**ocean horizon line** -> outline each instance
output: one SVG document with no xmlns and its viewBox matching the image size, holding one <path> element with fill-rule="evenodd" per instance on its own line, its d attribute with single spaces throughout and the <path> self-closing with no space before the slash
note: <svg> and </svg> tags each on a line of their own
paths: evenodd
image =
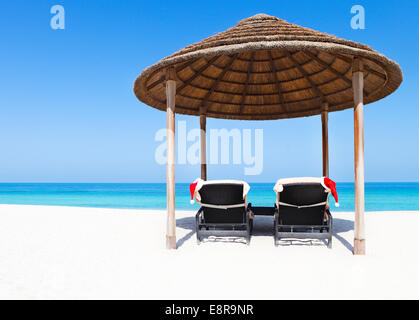
<svg viewBox="0 0 419 320">
<path fill-rule="evenodd" d="M 0 182 L 0 186 L 2 184 L 166 184 L 166 180 L 162 182 Z M 378 183 L 389 184 L 393 183 L 396 184 L 400 183 L 407 184 L 415 184 L 419 183 L 419 181 L 365 181 L 366 184 L 371 183 Z M 258 182 L 254 182 L 243 180 L 251 184 L 267 184 L 271 183 L 275 184 L 278 179 L 272 181 Z M 337 183 L 352 184 L 356 183 L 353 181 L 342 181 L 334 180 Z M 189 184 L 194 181 L 190 181 L 188 182 L 176 182 L 176 184 Z M 223 179 L 212 179 L 215 180 L 225 180 Z M 240 180 L 238 179 L 231 179 L 234 180 Z"/>
<path fill-rule="evenodd" d="M 104 183 L 86 182 L 79 183 L 71 182 L 45 182 L 41 183 L 33 182 L 24 183 L 20 182 L 14 183 L 6 182 L 0 184 L 0 203 L 7 204 L 51 205 L 108 208 L 157 209 L 166 209 L 166 182 L 123 183 L 113 182 Z M 419 182 L 366 182 L 365 187 L 365 205 L 366 211 L 414 211 L 419 210 Z M 255 182 L 249 183 L 251 188 L 248 195 L 248 200 L 254 206 L 273 206 L 276 198 L 273 191 L 274 182 Z M 335 209 L 333 196 L 329 199 L 333 211 L 350 212 L 354 211 L 355 197 L 355 186 L 353 182 L 338 182 L 337 185 L 340 207 Z M 176 186 L 176 208 L 182 210 L 197 210 L 199 206 L 190 204 L 191 197 L 188 182 L 178 182 Z"/>
</svg>

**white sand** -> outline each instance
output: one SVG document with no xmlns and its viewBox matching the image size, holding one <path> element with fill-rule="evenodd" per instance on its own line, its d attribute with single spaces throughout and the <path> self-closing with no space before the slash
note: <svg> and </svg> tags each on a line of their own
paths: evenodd
<svg viewBox="0 0 419 320">
<path fill-rule="evenodd" d="M 367 257 L 356 257 L 352 255 L 353 223 L 353 213 L 335 213 L 335 232 L 332 251 L 320 243 L 275 247 L 271 236 L 272 220 L 268 217 L 256 217 L 254 235 L 249 247 L 238 241 L 210 241 L 197 246 L 194 231 L 194 212 L 177 212 L 178 251 L 165 250 L 165 215 L 163 211 L 152 211 L 9 205 L 0 205 L 0 298 L 109 299 L 277 299 L 289 298 L 344 299 L 366 298 L 419 299 L 419 256 L 417 231 L 419 223 L 419 212 L 408 212 L 367 213 Z"/>
</svg>

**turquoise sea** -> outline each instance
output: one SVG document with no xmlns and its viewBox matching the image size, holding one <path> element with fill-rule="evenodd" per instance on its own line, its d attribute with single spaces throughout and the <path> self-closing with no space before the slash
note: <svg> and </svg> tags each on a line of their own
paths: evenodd
<svg viewBox="0 0 419 320">
<path fill-rule="evenodd" d="M 141 183 L 137 184 L 111 183 L 67 183 L 63 184 L 49 183 L 0 183 L 0 204 L 7 204 L 46 205 L 88 207 L 111 208 L 152 209 L 166 209 L 166 185 L 162 183 Z M 366 183 L 366 211 L 374 211 L 419 210 L 419 183 Z M 275 201 L 275 194 L 272 189 L 274 183 L 250 183 L 251 189 L 248 196 L 249 201 L 255 206 L 272 206 Z M 331 197 L 332 211 L 354 211 L 354 183 L 337 183 L 340 207 L 335 209 L 333 198 Z M 176 208 L 182 210 L 197 210 L 198 204 L 190 205 L 189 184 L 178 183 L 176 187 Z"/>
</svg>

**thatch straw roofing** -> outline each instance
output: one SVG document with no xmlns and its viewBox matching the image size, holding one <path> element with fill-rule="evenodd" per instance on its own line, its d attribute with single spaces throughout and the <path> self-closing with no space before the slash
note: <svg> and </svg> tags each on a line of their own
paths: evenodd
<svg viewBox="0 0 419 320">
<path fill-rule="evenodd" d="M 139 100 L 160 110 L 166 111 L 165 85 L 165 76 L 167 67 L 174 67 L 177 74 L 176 112 L 191 115 L 205 114 L 209 117 L 231 119 L 260 120 L 299 117 L 320 114 L 323 103 L 328 103 L 331 112 L 353 107 L 353 95 L 351 79 L 353 58 L 361 58 L 364 65 L 364 100 L 366 104 L 382 99 L 396 90 L 402 81 L 402 73 L 398 64 L 367 46 L 289 23 L 278 18 L 261 14 L 243 20 L 236 26 L 183 49 L 144 70 L 134 83 L 134 91 Z"/>
</svg>

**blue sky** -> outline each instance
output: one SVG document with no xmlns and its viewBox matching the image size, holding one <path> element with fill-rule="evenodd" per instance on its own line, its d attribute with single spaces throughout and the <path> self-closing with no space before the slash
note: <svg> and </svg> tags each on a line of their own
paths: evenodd
<svg viewBox="0 0 419 320">
<path fill-rule="evenodd" d="M 154 161 L 154 152 L 159 143 L 153 139 L 156 131 L 166 126 L 165 113 L 146 106 L 137 100 L 132 90 L 134 80 L 143 69 L 179 49 L 233 26 L 242 19 L 258 13 L 267 13 L 297 24 L 367 44 L 399 63 L 404 73 L 404 82 L 394 94 L 365 108 L 366 181 L 419 181 L 419 79 L 419 29 L 417 25 L 419 6 L 417 1 L 243 1 L 101 1 L 89 0 L 23 1 L 17 0 L 0 2 L 0 182 L 165 182 L 166 169 Z M 244 178 L 250 182 L 271 182 L 280 177 L 321 175 L 321 123 L 319 117 L 258 122 L 231 121 L 208 119 L 208 128 L 264 129 L 264 165 L 262 175 L 244 177 L 243 165 L 225 165 L 209 166 L 208 178 Z M 353 111 L 347 110 L 329 115 L 330 145 L 330 175 L 336 181 L 353 181 Z M 50 8 L 57 3 L 66 9 L 66 30 L 51 30 L 50 25 Z M 364 5 L 366 12 L 366 30 L 354 30 L 350 28 L 351 7 L 356 4 Z M 200 166 L 177 165 L 176 178 L 178 182 L 189 182 L 200 175 Z M 199 118 L 178 115 L 176 120 L 185 120 L 189 129 L 199 127 Z"/>
</svg>

